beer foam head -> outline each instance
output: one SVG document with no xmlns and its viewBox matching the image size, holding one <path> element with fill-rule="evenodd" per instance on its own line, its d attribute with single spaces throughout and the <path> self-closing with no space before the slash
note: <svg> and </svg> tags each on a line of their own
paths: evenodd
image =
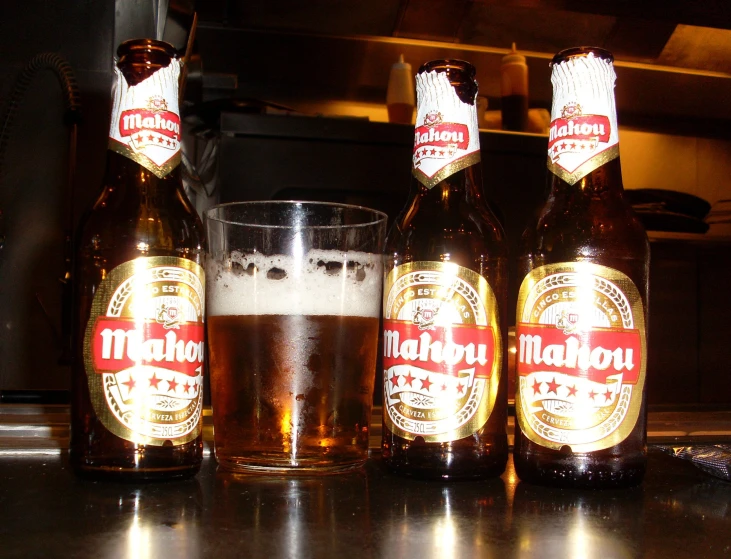
<svg viewBox="0 0 731 559">
<path fill-rule="evenodd" d="M 378 317 L 380 313 L 383 267 L 381 255 L 359 252 L 350 252 L 311 250 L 300 258 L 294 256 L 233 253 L 226 262 L 209 259 L 206 266 L 207 309 L 209 316 L 236 315 L 325 315 Z"/>
</svg>

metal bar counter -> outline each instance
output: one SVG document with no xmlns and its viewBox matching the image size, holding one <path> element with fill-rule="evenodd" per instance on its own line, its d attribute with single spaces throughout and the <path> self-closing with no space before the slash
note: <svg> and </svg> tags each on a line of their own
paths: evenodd
<svg viewBox="0 0 731 559">
<path fill-rule="evenodd" d="M 262 477 L 218 472 L 213 457 L 208 454 L 199 475 L 190 480 L 164 483 L 130 484 L 85 481 L 74 478 L 67 465 L 65 452 L 46 442 L 54 440 L 54 426 L 36 434 L 11 444 L 7 419 L 0 449 L 0 557 L 185 558 L 189 557 L 416 558 L 528 557 L 599 558 L 657 557 L 692 558 L 731 556 L 731 484 L 709 476 L 690 463 L 672 457 L 650 446 L 647 480 L 639 487 L 627 490 L 583 491 L 542 488 L 518 482 L 511 462 L 502 478 L 479 482 L 425 482 L 394 477 L 385 472 L 376 451 L 364 470 L 342 475 L 302 478 Z M 55 435 L 64 430 L 57 425 Z"/>
</svg>

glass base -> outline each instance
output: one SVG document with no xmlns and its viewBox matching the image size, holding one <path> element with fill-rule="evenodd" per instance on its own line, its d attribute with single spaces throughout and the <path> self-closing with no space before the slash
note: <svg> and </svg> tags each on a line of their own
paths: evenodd
<svg viewBox="0 0 731 559">
<path fill-rule="evenodd" d="M 334 463 L 328 462 L 302 462 L 294 464 L 284 462 L 280 463 L 267 463 L 246 458 L 217 458 L 219 469 L 233 473 L 257 474 L 262 475 L 310 476 L 317 475 L 329 475 L 349 472 L 362 468 L 366 462 L 366 458 L 345 462 Z"/>
</svg>

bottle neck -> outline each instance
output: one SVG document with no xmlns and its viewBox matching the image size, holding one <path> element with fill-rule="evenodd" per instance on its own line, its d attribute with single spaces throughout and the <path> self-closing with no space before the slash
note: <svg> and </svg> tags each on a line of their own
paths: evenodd
<svg viewBox="0 0 731 559">
<path fill-rule="evenodd" d="M 432 224 L 449 222 L 460 223 L 464 220 L 466 215 L 477 209 L 480 214 L 489 209 L 482 188 L 482 177 L 481 164 L 477 163 L 451 175 L 431 188 L 426 188 L 416 177 L 412 178 L 410 193 L 403 212 L 397 222 L 397 226 L 403 229 L 406 223 L 410 223 L 418 217 L 419 222 Z"/>
<path fill-rule="evenodd" d="M 563 194 L 574 196 L 586 196 L 591 197 L 616 195 L 621 196 L 624 191 L 621 170 L 621 164 L 619 156 L 602 165 L 573 183 L 569 183 L 555 174 L 551 174 L 551 188 L 553 196 L 559 196 Z"/>
<path fill-rule="evenodd" d="M 476 163 L 453 173 L 431 187 L 427 187 L 415 177 L 412 177 L 411 197 L 418 196 L 424 199 L 433 200 L 435 203 L 461 201 L 473 202 L 482 198 L 482 165 L 478 160 Z"/>
<path fill-rule="evenodd" d="M 118 61 L 117 66 L 130 86 L 136 85 L 150 77 L 162 68 L 168 67 L 176 56 L 176 51 L 169 43 L 148 39 L 138 39 L 123 42 L 118 49 Z"/>
<path fill-rule="evenodd" d="M 110 202 L 116 200 L 131 208 L 147 204 L 151 207 L 161 207 L 168 206 L 181 196 L 185 198 L 179 166 L 173 169 L 163 177 L 159 177 L 148 169 L 118 152 L 110 149 L 107 153 L 104 183 L 105 187 L 101 197 Z"/>
</svg>

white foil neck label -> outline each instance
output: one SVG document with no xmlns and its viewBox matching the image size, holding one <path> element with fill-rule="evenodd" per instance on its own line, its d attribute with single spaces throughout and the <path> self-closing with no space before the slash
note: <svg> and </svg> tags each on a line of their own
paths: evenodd
<svg viewBox="0 0 731 559">
<path fill-rule="evenodd" d="M 591 55 L 574 57 L 553 66 L 551 79 L 554 89 L 548 147 L 548 169 L 568 183 L 573 184 L 597 168 L 618 156 L 618 134 L 614 90 L 616 76 L 611 62 Z"/>
<path fill-rule="evenodd" d="M 464 103 L 459 98 L 445 73 L 434 71 L 416 74 L 417 108 L 412 172 L 415 178 L 427 188 L 431 188 L 452 174 L 480 161 L 479 131 L 475 104 Z"/>
<path fill-rule="evenodd" d="M 136 85 L 130 87 L 120 69 L 115 65 L 115 82 L 113 88 L 113 108 L 109 135 L 110 139 L 109 148 L 133 160 L 149 170 L 159 177 L 165 176 L 180 163 L 181 122 L 178 104 L 178 81 L 180 66 L 178 60 L 172 60 L 170 64 Z"/>
</svg>

